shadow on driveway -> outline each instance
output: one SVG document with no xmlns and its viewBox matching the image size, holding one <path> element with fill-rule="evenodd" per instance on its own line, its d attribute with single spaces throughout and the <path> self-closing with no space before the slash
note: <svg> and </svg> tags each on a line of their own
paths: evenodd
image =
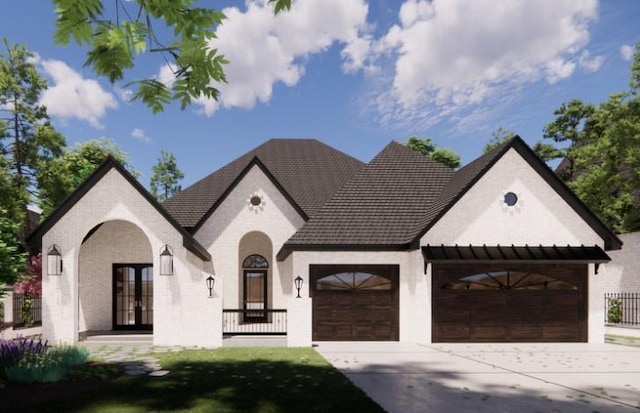
<svg viewBox="0 0 640 413">
<path fill-rule="evenodd" d="M 640 406 L 640 349 L 609 345 L 577 344 L 437 344 L 426 346 L 404 343 L 318 343 L 316 350 L 389 412 L 598 412 L 634 411 Z"/>
</svg>

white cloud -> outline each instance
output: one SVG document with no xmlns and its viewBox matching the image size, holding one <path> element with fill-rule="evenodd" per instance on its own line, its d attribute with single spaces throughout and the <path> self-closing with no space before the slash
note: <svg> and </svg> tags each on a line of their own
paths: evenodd
<svg viewBox="0 0 640 413">
<path fill-rule="evenodd" d="M 108 109 L 114 109 L 118 107 L 118 103 L 112 94 L 104 90 L 97 81 L 84 78 L 65 63 L 57 60 L 44 60 L 41 64 L 46 74 L 52 78 L 54 84 L 43 92 L 39 103 L 46 106 L 49 115 L 67 119 L 78 119 L 86 121 L 95 128 L 102 128 L 100 121 L 105 115 Z"/>
<path fill-rule="evenodd" d="M 138 141 L 144 143 L 151 143 L 151 139 L 146 133 L 143 129 L 138 128 L 134 128 L 131 133 L 131 136 Z"/>
<path fill-rule="evenodd" d="M 623 60 L 628 61 L 632 59 L 634 52 L 634 47 L 630 45 L 622 45 L 620 49 L 620 53 Z"/>
<path fill-rule="evenodd" d="M 402 5 L 398 14 L 398 22 L 376 41 L 372 42 L 366 57 L 360 49 L 358 62 L 377 66 L 380 70 L 374 82 L 378 98 L 372 101 L 384 122 L 423 122 L 428 125 L 438 122 L 444 117 L 479 105 L 502 100 L 503 95 L 512 93 L 522 85 L 543 80 L 549 83 L 555 83 L 568 78 L 579 69 L 589 71 L 598 70 L 602 62 L 601 56 L 591 57 L 585 48 L 589 41 L 589 25 L 597 16 L 597 0 L 499 0 L 407 0 Z"/>
<path fill-rule="evenodd" d="M 117 88 L 116 91 L 118 97 L 122 102 L 129 103 L 134 95 L 134 91 L 130 89 L 126 88 Z"/>
<path fill-rule="evenodd" d="M 223 10 L 227 18 L 217 32 L 218 37 L 210 43 L 211 47 L 216 48 L 231 62 L 225 67 L 228 83 L 214 85 L 221 91 L 219 103 L 206 99 L 198 99 L 196 103 L 202 106 L 201 112 L 210 117 L 219 107 L 229 108 L 236 107 L 251 108 L 258 102 L 267 103 L 271 98 L 274 85 L 280 83 L 290 87 L 296 85 L 305 72 L 306 59 L 311 55 L 325 51 L 336 42 L 344 45 L 343 56 L 346 71 L 355 64 L 361 66 L 357 59 L 362 58 L 362 41 L 360 32 L 365 30 L 368 7 L 364 0 L 343 1 L 345 0 L 298 1 L 290 11 L 274 16 L 272 7 L 263 0 L 247 0 L 245 12 L 232 6 Z M 158 75 L 158 79 L 166 79 L 170 70 L 165 66 Z"/>
</svg>

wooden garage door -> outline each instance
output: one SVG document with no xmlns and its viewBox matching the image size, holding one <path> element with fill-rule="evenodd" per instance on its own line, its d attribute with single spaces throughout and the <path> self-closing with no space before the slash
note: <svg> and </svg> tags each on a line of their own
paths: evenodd
<svg viewBox="0 0 640 413">
<path fill-rule="evenodd" d="M 312 265 L 310 269 L 313 301 L 313 341 L 398 341 L 398 281 L 399 267 L 392 265 Z"/>
<path fill-rule="evenodd" d="M 587 266 L 583 264 L 509 265 L 449 264 L 433 264 L 433 316 L 432 330 L 434 342 L 583 342 L 587 340 Z"/>
</svg>

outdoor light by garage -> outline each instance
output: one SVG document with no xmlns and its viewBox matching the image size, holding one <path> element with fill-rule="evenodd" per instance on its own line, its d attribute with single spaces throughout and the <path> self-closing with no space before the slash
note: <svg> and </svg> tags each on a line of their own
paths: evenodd
<svg viewBox="0 0 640 413">
<path fill-rule="evenodd" d="M 61 253 L 57 245 L 54 244 L 48 249 L 47 258 L 48 275 L 61 275 L 63 270 L 63 265 Z"/>
<path fill-rule="evenodd" d="M 297 290 L 297 297 L 295 298 L 301 298 L 300 293 L 303 283 L 303 279 L 299 276 L 297 276 L 294 281 L 295 282 L 295 286 Z"/>
<path fill-rule="evenodd" d="M 210 275 L 206 280 L 207 287 L 209 291 L 209 297 L 212 298 L 213 296 L 213 290 L 215 283 L 215 279 Z"/>
<path fill-rule="evenodd" d="M 171 249 L 168 245 L 165 245 L 162 250 L 160 254 L 160 275 L 173 275 L 174 271 L 173 266 L 173 255 Z"/>
</svg>

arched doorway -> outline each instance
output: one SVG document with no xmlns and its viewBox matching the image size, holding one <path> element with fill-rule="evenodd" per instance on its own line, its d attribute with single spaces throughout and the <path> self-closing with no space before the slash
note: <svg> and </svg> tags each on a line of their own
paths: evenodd
<svg viewBox="0 0 640 413">
<path fill-rule="evenodd" d="M 89 331 L 130 330 L 151 330 L 153 325 L 153 255 L 151 245 L 147 236 L 142 229 L 130 222 L 122 220 L 111 220 L 97 225 L 86 234 L 80 246 L 78 280 L 78 333 Z"/>
<path fill-rule="evenodd" d="M 262 322 L 266 321 L 266 311 L 268 308 L 268 274 L 269 264 L 266 258 L 258 254 L 252 254 L 245 258 L 243 262 L 243 286 L 244 322 Z"/>
<path fill-rule="evenodd" d="M 262 322 L 267 321 L 267 310 L 271 308 L 273 303 L 273 251 L 271 239 L 264 233 L 257 231 L 253 231 L 246 234 L 240 239 L 238 250 L 238 297 L 243 313 L 244 322 Z"/>
</svg>

